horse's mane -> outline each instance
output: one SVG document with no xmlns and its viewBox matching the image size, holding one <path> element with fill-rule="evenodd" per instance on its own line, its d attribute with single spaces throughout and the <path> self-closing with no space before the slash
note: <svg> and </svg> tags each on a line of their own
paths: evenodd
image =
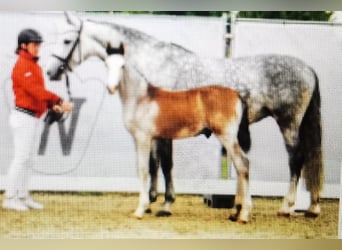
<svg viewBox="0 0 342 250">
<path fill-rule="evenodd" d="M 192 54 L 194 54 L 194 52 L 178 44 L 171 42 L 167 42 L 158 40 L 158 39 L 153 36 L 141 31 L 134 28 L 129 27 L 111 22 L 106 21 L 102 21 L 86 20 L 97 24 L 100 24 L 108 26 L 109 26 L 114 29 L 118 31 L 118 32 L 126 37 L 128 37 L 132 42 L 142 40 L 149 41 L 153 43 L 158 44 L 158 46 L 168 46 L 172 48 L 179 49 L 180 49 L 184 52 Z"/>
<path fill-rule="evenodd" d="M 186 52 L 191 53 L 193 54 L 194 52 L 178 44 L 171 42 L 170 45 L 175 47 L 181 49 Z"/>
<path fill-rule="evenodd" d="M 158 40 L 152 36 L 145 33 L 136 29 L 122 25 L 117 24 L 112 22 L 104 21 L 100 21 L 90 20 L 88 19 L 87 21 L 94 23 L 108 26 L 116 30 L 120 33 L 132 39 L 133 40 L 139 39 L 144 40 Z"/>
</svg>

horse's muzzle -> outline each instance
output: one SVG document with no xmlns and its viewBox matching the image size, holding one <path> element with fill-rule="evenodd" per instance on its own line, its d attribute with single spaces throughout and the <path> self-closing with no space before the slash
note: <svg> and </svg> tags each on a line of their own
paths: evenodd
<svg viewBox="0 0 342 250">
<path fill-rule="evenodd" d="M 61 80 L 62 76 L 64 73 L 66 69 L 65 65 L 62 65 L 58 67 L 55 73 L 54 73 L 50 71 L 51 70 L 47 71 L 47 75 L 49 76 L 49 79 L 54 81 Z M 71 72 L 71 69 L 70 70 Z"/>
<path fill-rule="evenodd" d="M 108 89 L 109 94 L 114 95 L 116 92 L 117 88 L 113 87 L 111 87 L 107 86 L 107 91 Z"/>
<path fill-rule="evenodd" d="M 48 75 L 50 80 L 54 81 L 58 81 L 62 79 L 62 74 L 59 72 L 55 73 L 57 74 L 52 74 L 51 71 L 48 71 L 47 74 Z"/>
</svg>

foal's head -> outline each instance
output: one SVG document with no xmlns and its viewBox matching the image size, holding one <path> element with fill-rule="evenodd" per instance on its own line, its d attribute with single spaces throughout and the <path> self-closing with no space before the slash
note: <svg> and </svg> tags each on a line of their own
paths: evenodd
<svg viewBox="0 0 342 250">
<path fill-rule="evenodd" d="M 123 70 L 125 62 L 124 56 L 121 54 L 112 54 L 106 58 L 105 63 L 107 67 L 108 73 L 107 88 L 110 94 L 115 94 L 116 91 L 122 79 L 123 75 Z"/>
</svg>

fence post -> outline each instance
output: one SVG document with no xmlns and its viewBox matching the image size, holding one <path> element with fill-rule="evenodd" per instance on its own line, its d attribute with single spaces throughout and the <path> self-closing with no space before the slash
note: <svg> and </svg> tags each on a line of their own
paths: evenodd
<svg viewBox="0 0 342 250">
<path fill-rule="evenodd" d="M 338 234 L 338 238 L 341 239 L 342 239 L 342 171 L 340 167 L 340 193 L 339 210 L 339 219 Z M 342 160 L 341 162 L 341 168 L 342 166 Z"/>
<path fill-rule="evenodd" d="M 230 57 L 234 56 L 233 55 L 234 47 L 234 39 L 233 39 L 235 36 L 235 31 L 236 17 L 238 13 L 238 11 L 231 11 L 230 16 L 230 37 L 229 35 L 230 43 Z"/>
</svg>

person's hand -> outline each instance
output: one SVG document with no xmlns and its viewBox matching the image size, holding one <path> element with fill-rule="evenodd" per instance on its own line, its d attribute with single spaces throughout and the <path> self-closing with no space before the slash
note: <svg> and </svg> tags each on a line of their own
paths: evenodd
<svg viewBox="0 0 342 250">
<path fill-rule="evenodd" d="M 67 101 L 61 101 L 63 102 L 59 105 L 54 105 L 53 108 L 54 111 L 60 113 L 67 112 L 71 112 L 73 107 L 72 103 L 71 103 Z"/>
<path fill-rule="evenodd" d="M 73 107 L 72 103 L 67 101 L 63 101 L 61 105 L 60 105 L 61 107 L 63 112 L 71 112 L 73 108 Z"/>
</svg>

